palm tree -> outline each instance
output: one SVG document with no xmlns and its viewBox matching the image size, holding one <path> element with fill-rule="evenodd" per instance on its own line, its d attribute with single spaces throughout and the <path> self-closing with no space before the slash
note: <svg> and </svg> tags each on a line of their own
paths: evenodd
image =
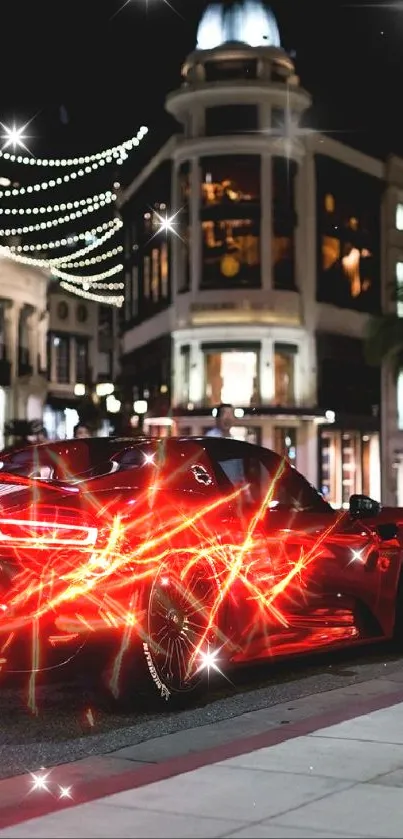
<svg viewBox="0 0 403 839">
<path fill-rule="evenodd" d="M 393 313 L 386 313 L 370 319 L 366 332 L 365 341 L 365 354 L 367 362 L 374 366 L 380 366 L 388 361 L 391 370 L 396 378 L 403 367 L 403 319 L 398 302 L 403 303 L 403 288 L 394 286 L 392 299 L 398 305 Z"/>
</svg>

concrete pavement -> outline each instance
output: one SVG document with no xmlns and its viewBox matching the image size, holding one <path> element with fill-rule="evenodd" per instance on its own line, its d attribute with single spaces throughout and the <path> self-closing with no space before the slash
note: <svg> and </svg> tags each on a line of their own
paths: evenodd
<svg viewBox="0 0 403 839">
<path fill-rule="evenodd" d="M 170 837 L 269 837 L 401 837 L 403 833 L 403 698 L 401 690 L 385 691 L 374 694 L 367 690 L 365 696 L 345 698 L 344 705 L 333 703 L 330 711 L 300 720 L 281 728 L 275 725 L 267 730 L 199 752 L 173 758 L 161 764 L 149 764 L 129 773 L 110 775 L 93 778 L 91 795 L 83 795 L 67 767 L 52 770 L 46 781 L 48 789 L 31 791 L 25 786 L 25 800 L 33 801 L 33 809 L 24 810 L 20 787 L 20 809 L 15 801 L 13 818 L 4 808 L 5 784 L 9 783 L 11 794 L 13 781 L 0 784 L 0 824 L 14 825 L 0 830 L 0 838 L 95 837 Z M 66 788 L 73 798 L 60 798 L 60 787 Z M 112 760 L 124 762 L 124 756 L 115 755 Z"/>
</svg>

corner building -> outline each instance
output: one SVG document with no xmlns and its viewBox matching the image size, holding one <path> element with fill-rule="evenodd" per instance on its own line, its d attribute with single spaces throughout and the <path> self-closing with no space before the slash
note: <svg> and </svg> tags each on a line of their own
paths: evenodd
<svg viewBox="0 0 403 839">
<path fill-rule="evenodd" d="M 261 2 L 244 1 L 227 6 L 215 3 L 207 9 L 199 25 L 197 48 L 183 63 L 181 87 L 167 97 L 166 108 L 182 129 L 158 153 L 123 194 L 121 205 L 126 241 L 125 305 L 122 310 L 122 377 L 128 407 L 137 399 L 148 400 L 145 428 L 152 433 L 201 434 L 213 425 L 212 407 L 223 400 L 236 408 L 236 436 L 266 445 L 287 456 L 335 507 L 346 506 L 351 493 L 362 492 L 381 498 L 380 452 L 380 372 L 364 363 L 363 340 L 367 318 L 381 311 L 381 214 L 386 175 L 383 163 L 302 126 L 312 98 L 301 86 L 292 59 L 282 50 L 276 20 Z M 165 231 L 160 219 L 170 219 Z"/>
</svg>

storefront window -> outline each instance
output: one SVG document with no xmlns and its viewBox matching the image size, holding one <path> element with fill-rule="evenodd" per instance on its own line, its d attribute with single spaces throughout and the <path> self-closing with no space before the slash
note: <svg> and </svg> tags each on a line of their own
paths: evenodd
<svg viewBox="0 0 403 839">
<path fill-rule="evenodd" d="M 260 204 L 260 158 L 256 156 L 235 156 L 226 155 L 220 157 L 210 158 L 203 158 L 201 162 L 202 170 L 202 204 L 207 207 L 247 204 Z"/>
<path fill-rule="evenodd" d="M 261 428 L 253 426 L 234 426 L 231 430 L 231 436 L 235 439 L 250 443 L 257 445 L 261 445 Z"/>
<path fill-rule="evenodd" d="M 281 406 L 290 406 L 295 404 L 295 362 L 296 348 L 290 345 L 275 344 L 274 351 L 274 404 Z"/>
<path fill-rule="evenodd" d="M 247 406 L 259 403 L 258 358 L 258 352 L 237 350 L 222 351 L 213 349 L 205 352 L 205 400 L 207 404 L 213 406 L 223 402 L 241 406 Z"/>
<path fill-rule="evenodd" d="M 318 300 L 342 307 L 371 312 L 379 311 L 380 304 L 380 212 L 382 183 L 377 179 L 326 157 L 318 156 L 316 161 L 317 167 L 318 200 L 317 213 L 319 252 L 318 279 Z"/>
<path fill-rule="evenodd" d="M 365 434 L 358 431 L 323 430 L 321 434 L 321 490 L 326 500 L 334 507 L 348 509 L 350 496 L 356 493 L 363 493 L 377 500 L 380 500 L 380 464 L 379 433 L 373 433 Z"/>
<path fill-rule="evenodd" d="M 341 438 L 339 432 L 331 432 L 323 431 L 321 441 L 321 491 L 324 497 L 332 506 L 336 507 L 340 506 L 341 500 L 341 473 L 340 469 L 341 457 Z"/>
<path fill-rule="evenodd" d="M 274 443 L 273 447 L 275 452 L 290 461 L 294 466 L 296 460 L 297 428 L 280 426 L 274 428 Z"/>
<path fill-rule="evenodd" d="M 348 507 L 350 496 L 361 491 L 360 458 L 360 436 L 358 432 L 344 432 L 342 435 L 342 447 L 341 451 L 342 467 L 342 506 L 346 508 Z"/>
<path fill-rule="evenodd" d="M 261 445 L 261 440 L 262 436 L 261 432 L 261 428 L 253 426 L 233 426 L 230 430 L 230 435 L 233 439 L 238 440 L 256 445 Z M 202 434 L 205 435 L 211 430 L 212 426 L 205 426 L 202 430 Z"/>
<path fill-rule="evenodd" d="M 260 281 L 260 244 L 259 221 L 250 219 L 237 219 L 233 220 L 207 221 L 202 222 L 203 240 L 203 264 L 202 287 L 227 286 L 238 285 L 243 286 L 258 285 Z"/>
</svg>

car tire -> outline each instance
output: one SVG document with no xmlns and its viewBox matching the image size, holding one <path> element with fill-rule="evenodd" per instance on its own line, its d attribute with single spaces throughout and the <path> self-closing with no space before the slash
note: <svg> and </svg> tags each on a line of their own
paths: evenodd
<svg viewBox="0 0 403 839">
<path fill-rule="evenodd" d="M 181 704 L 202 691 L 211 670 L 220 670 L 221 652 L 225 642 L 219 630 L 222 605 L 219 582 L 214 563 L 208 559 L 192 563 L 192 556 L 182 557 L 180 561 L 163 563 L 153 582 L 150 592 L 148 606 L 147 633 L 142 645 L 146 669 L 160 701 Z M 220 649 L 220 662 L 217 656 Z"/>
</svg>

